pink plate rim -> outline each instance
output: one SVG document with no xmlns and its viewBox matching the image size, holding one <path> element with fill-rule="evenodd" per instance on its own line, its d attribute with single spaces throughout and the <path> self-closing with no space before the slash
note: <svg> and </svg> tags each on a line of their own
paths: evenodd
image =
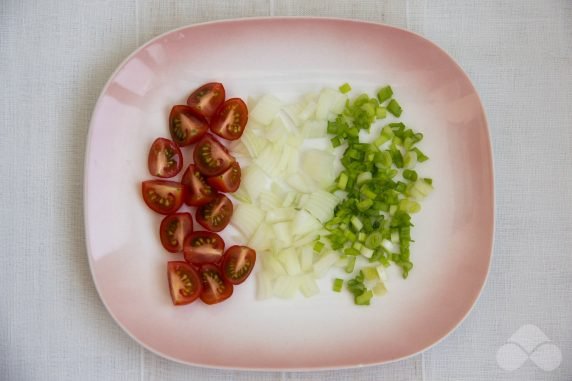
<svg viewBox="0 0 572 381">
<path fill-rule="evenodd" d="M 149 40 L 138 47 L 123 60 L 113 72 L 101 90 L 91 116 L 86 141 L 86 150 L 84 158 L 84 183 L 83 192 L 84 226 L 87 253 L 89 262 L 90 272 L 99 297 L 101 301 L 115 322 L 136 342 L 144 348 L 156 355 L 181 364 L 211 369 L 220 369 L 265 372 L 273 371 L 302 372 L 349 369 L 393 363 L 413 357 L 434 347 L 446 338 L 462 324 L 474 308 L 483 291 L 489 276 L 494 250 L 496 215 L 496 203 L 494 177 L 494 158 L 489 123 L 481 98 L 469 76 L 451 55 L 435 43 L 418 33 L 402 28 L 382 23 L 344 18 L 334 17 L 306 16 L 263 16 L 261 17 L 246 17 L 216 20 L 182 26 L 163 33 Z M 455 64 L 475 93 L 483 117 L 488 146 L 490 167 L 488 169 L 490 176 L 492 209 L 491 236 L 486 274 L 479 290 L 470 307 L 456 324 L 439 339 L 413 353 L 395 359 L 351 365 L 283 368 L 246 367 L 210 365 L 181 360 L 161 352 L 143 343 L 136 337 L 119 321 L 102 296 L 98 282 L 95 276 L 89 237 L 87 209 L 87 198 L 88 188 L 87 165 L 91 150 L 92 135 L 94 130 L 94 116 L 98 114 L 104 96 L 116 76 L 135 55 L 153 43 L 167 36 L 183 30 L 215 24 L 240 23 L 255 21 L 273 21 L 287 20 L 324 21 L 380 26 L 412 35 L 428 43 L 445 55 Z"/>
</svg>

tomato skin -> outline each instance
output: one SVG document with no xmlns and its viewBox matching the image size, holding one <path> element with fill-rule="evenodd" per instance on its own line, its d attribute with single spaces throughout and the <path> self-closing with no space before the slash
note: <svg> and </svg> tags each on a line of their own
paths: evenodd
<svg viewBox="0 0 572 381">
<path fill-rule="evenodd" d="M 214 304 L 222 302 L 232 296 L 233 292 L 233 285 L 224 278 L 218 266 L 211 264 L 206 264 L 200 267 L 199 272 L 200 279 L 202 283 L 202 290 L 200 297 L 203 302 L 207 304 Z"/>
<path fill-rule="evenodd" d="M 152 143 L 148 157 L 148 168 L 151 175 L 163 178 L 169 178 L 174 176 L 180 172 L 183 163 L 183 159 L 181 151 L 177 145 L 170 140 L 163 138 L 158 138 Z"/>
<path fill-rule="evenodd" d="M 173 304 L 176 305 L 183 305 L 191 303 L 197 299 L 202 294 L 202 282 L 199 274 L 195 268 L 183 261 L 170 261 L 167 266 L 167 272 L 170 292 Z"/>
<path fill-rule="evenodd" d="M 235 285 L 240 284 L 245 281 L 253 270 L 256 260 L 256 251 L 248 247 L 235 245 L 231 247 L 225 252 L 221 266 L 223 277 L 229 282 Z"/>
<path fill-rule="evenodd" d="M 142 192 L 143 198 L 148 207 L 157 213 L 166 215 L 174 213 L 181 207 L 186 193 L 184 186 L 177 182 L 165 180 L 148 180 L 142 182 Z"/>
<path fill-rule="evenodd" d="M 184 250 L 184 257 L 187 262 L 194 265 L 200 265 L 210 263 L 219 263 L 223 257 L 225 246 L 224 240 L 216 233 L 205 231 L 198 231 L 191 234 L 185 238 L 183 252 Z"/>
<path fill-rule="evenodd" d="M 195 165 L 201 173 L 208 177 L 218 175 L 226 171 L 235 160 L 225 147 L 215 138 L 211 134 L 206 134 L 196 145 L 193 152 L 193 157 Z"/>
<path fill-rule="evenodd" d="M 241 180 L 241 169 L 239 163 L 235 161 L 227 170 L 219 175 L 207 178 L 207 183 L 213 188 L 221 192 L 230 193 L 235 192 L 239 188 Z"/>
<path fill-rule="evenodd" d="M 198 208 L 195 216 L 198 223 L 206 229 L 213 232 L 221 232 L 229 223 L 233 213 L 233 206 L 231 201 L 227 197 L 222 194 L 217 194 L 217 196 L 210 202 Z"/>
<path fill-rule="evenodd" d="M 177 105 L 172 108 L 169 117 L 169 128 L 173 141 L 180 146 L 187 146 L 200 140 L 207 132 L 209 127 L 208 123 L 204 117 L 195 113 L 191 108 L 185 105 Z"/>
<path fill-rule="evenodd" d="M 225 91 L 224 86 L 220 83 L 212 82 L 203 85 L 191 93 L 187 100 L 187 105 L 196 113 L 205 117 L 210 118 L 224 101 L 225 97 Z"/>
<path fill-rule="evenodd" d="M 185 238 L 193 232 L 193 223 L 192 216 L 188 213 L 176 213 L 166 216 L 162 221 L 160 227 L 160 239 L 163 246 L 166 250 L 172 253 L 179 253 L 183 251 L 183 246 Z"/>
<path fill-rule="evenodd" d="M 186 193 L 185 204 L 192 206 L 201 206 L 213 200 L 217 194 L 216 190 L 208 184 L 204 177 L 198 170 L 194 164 L 190 164 L 182 177 L 181 183 L 186 187 Z"/>
<path fill-rule="evenodd" d="M 246 105 L 242 99 L 238 98 L 231 98 L 222 104 L 217 110 L 211 122 L 211 128 L 212 132 L 221 137 L 228 140 L 234 140 L 238 139 L 242 136 L 248 120 L 248 110 Z"/>
</svg>

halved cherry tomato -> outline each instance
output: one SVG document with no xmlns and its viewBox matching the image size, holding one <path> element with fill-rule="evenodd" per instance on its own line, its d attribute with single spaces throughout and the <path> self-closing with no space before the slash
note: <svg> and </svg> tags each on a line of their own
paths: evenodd
<svg viewBox="0 0 572 381">
<path fill-rule="evenodd" d="M 225 97 L 225 90 L 222 84 L 213 82 L 203 85 L 194 91 L 189 97 L 186 104 L 197 113 L 206 117 L 210 118 L 224 101 Z"/>
<path fill-rule="evenodd" d="M 183 245 L 185 238 L 193 232 L 193 221 L 191 215 L 188 213 L 176 213 L 166 216 L 162 221 L 160 227 L 160 239 L 163 246 L 166 250 L 172 253 L 178 253 L 183 251 Z"/>
<path fill-rule="evenodd" d="M 199 273 L 202 284 L 202 290 L 200 297 L 203 302 L 207 304 L 215 304 L 223 301 L 229 298 L 233 292 L 233 286 L 231 283 L 224 279 L 218 266 L 211 264 L 206 264 L 200 267 Z"/>
<path fill-rule="evenodd" d="M 221 268 L 223 276 L 226 280 L 235 285 L 242 283 L 250 274 L 254 266 L 256 259 L 256 251 L 246 246 L 238 246 L 236 245 L 229 248 L 224 255 L 222 265 L 221 263 Z"/>
<path fill-rule="evenodd" d="M 227 226 L 233 213 L 233 206 L 231 201 L 227 197 L 222 194 L 218 194 L 211 202 L 197 208 L 196 217 L 197 222 L 209 231 L 219 232 Z"/>
<path fill-rule="evenodd" d="M 191 303 L 198 298 L 202 291 L 202 283 L 198 273 L 194 268 L 184 261 L 172 261 L 168 263 L 168 278 L 171 297 L 174 305 L 182 305 Z"/>
<path fill-rule="evenodd" d="M 241 171 L 239 163 L 235 161 L 226 171 L 219 175 L 207 178 L 207 183 L 218 191 L 230 193 L 235 192 L 238 188 L 240 184 L 241 180 Z"/>
<path fill-rule="evenodd" d="M 235 140 L 241 137 L 248 121 L 248 112 L 246 104 L 239 98 L 232 98 L 223 103 L 218 109 L 211 122 L 211 130 L 217 135 L 228 140 Z"/>
<path fill-rule="evenodd" d="M 178 146 L 170 140 L 163 138 L 157 138 L 151 146 L 148 157 L 148 167 L 151 175 L 163 178 L 169 178 L 174 176 L 180 172 L 183 162 L 182 154 Z"/>
<path fill-rule="evenodd" d="M 224 251 L 225 245 L 224 241 L 218 234 L 205 231 L 197 231 L 187 237 L 184 242 L 184 257 L 187 262 L 198 265 L 209 263 L 218 263 L 222 259 Z"/>
<path fill-rule="evenodd" d="M 235 160 L 228 152 L 226 148 L 216 139 L 211 134 L 206 134 L 195 146 L 193 154 L 194 162 L 199 171 L 206 176 L 215 176 L 227 170 Z"/>
<path fill-rule="evenodd" d="M 169 118 L 169 127 L 171 136 L 174 142 L 181 146 L 186 146 L 194 143 L 201 139 L 206 133 L 208 129 L 208 123 L 203 116 L 194 113 L 190 107 L 183 105 L 177 105 L 172 108 Z"/>
<path fill-rule="evenodd" d="M 203 176 L 198 170 L 194 164 L 190 164 L 183 176 L 181 181 L 183 185 L 185 185 L 187 191 L 186 195 L 185 204 L 192 206 L 201 206 L 213 200 L 217 193 L 206 181 Z"/>
<path fill-rule="evenodd" d="M 142 193 L 145 203 L 154 211 L 161 214 L 171 214 L 177 211 L 182 204 L 186 193 L 183 185 L 174 181 L 158 180 L 150 180 L 142 182 Z"/>
</svg>

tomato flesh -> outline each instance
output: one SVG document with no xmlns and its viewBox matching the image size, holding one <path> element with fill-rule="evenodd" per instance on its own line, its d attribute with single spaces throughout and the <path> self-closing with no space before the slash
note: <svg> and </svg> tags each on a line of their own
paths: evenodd
<svg viewBox="0 0 572 381">
<path fill-rule="evenodd" d="M 186 261 L 192 264 L 199 265 L 209 263 L 219 263 L 223 256 L 225 245 L 224 241 L 218 234 L 205 231 L 197 231 L 187 237 L 184 242 L 184 256 Z"/>
<path fill-rule="evenodd" d="M 224 101 L 225 97 L 225 91 L 224 87 L 221 83 L 212 82 L 203 85 L 194 91 L 187 99 L 187 105 L 196 113 L 204 116 L 210 118 Z"/>
<path fill-rule="evenodd" d="M 199 272 L 200 279 L 202 283 L 202 290 L 200 297 L 203 302 L 207 304 L 215 304 L 223 301 L 229 298 L 233 292 L 233 285 L 224 278 L 218 266 L 211 264 L 206 264 L 201 266 Z"/>
<path fill-rule="evenodd" d="M 142 194 L 145 202 L 149 208 L 158 213 L 167 215 L 176 212 L 181 207 L 186 193 L 183 185 L 174 181 L 160 180 L 150 180 L 142 182 Z"/>
<path fill-rule="evenodd" d="M 248 110 L 246 104 L 239 98 L 232 98 L 223 103 L 218 109 L 211 122 L 211 128 L 212 132 L 219 136 L 228 140 L 234 140 L 238 139 L 242 136 L 248 120 Z"/>
<path fill-rule="evenodd" d="M 206 204 L 197 208 L 196 217 L 197 222 L 206 229 L 213 232 L 219 232 L 225 228 L 229 223 L 233 213 L 233 206 L 231 201 L 227 197 L 222 194 L 218 194 L 213 200 Z"/>
<path fill-rule="evenodd" d="M 183 246 L 185 238 L 193 232 L 193 223 L 192 216 L 188 213 L 176 213 L 166 216 L 162 221 L 160 227 L 160 239 L 163 246 L 166 250 L 172 253 L 179 253 L 183 251 Z"/>
<path fill-rule="evenodd" d="M 172 108 L 169 118 L 169 128 L 173 141 L 180 146 L 186 146 L 194 143 L 200 140 L 208 131 L 208 123 L 203 116 L 196 114 L 190 107 L 183 105 L 177 105 Z"/>
<path fill-rule="evenodd" d="M 197 271 L 190 265 L 183 261 L 172 261 L 168 263 L 168 279 L 170 292 L 173 304 L 176 305 L 183 305 L 191 303 L 197 299 L 202 294 L 202 284 L 201 279 Z"/>
<path fill-rule="evenodd" d="M 215 189 L 222 192 L 230 193 L 234 192 L 239 188 L 241 180 L 241 169 L 239 163 L 235 161 L 226 171 L 219 175 L 207 178 L 207 183 Z"/>
<path fill-rule="evenodd" d="M 169 178 L 174 176 L 180 172 L 183 162 L 182 154 L 178 146 L 170 140 L 163 138 L 157 138 L 151 146 L 148 157 L 148 168 L 151 175 L 163 178 Z"/>
<path fill-rule="evenodd" d="M 190 164 L 183 176 L 181 181 L 186 189 L 186 193 L 185 204 L 192 206 L 201 206 L 213 200 L 217 193 L 207 182 L 203 176 L 198 170 L 194 164 Z"/>
<path fill-rule="evenodd" d="M 224 255 L 223 260 L 221 265 L 222 273 L 225 279 L 232 284 L 237 285 L 245 281 L 254 267 L 256 260 L 256 251 L 246 246 L 238 246 L 236 245 L 229 248 Z"/>
<path fill-rule="evenodd" d="M 207 134 L 195 146 L 193 154 L 194 162 L 199 171 L 207 177 L 218 175 L 227 170 L 235 160 L 221 143 L 211 135 Z"/>
</svg>

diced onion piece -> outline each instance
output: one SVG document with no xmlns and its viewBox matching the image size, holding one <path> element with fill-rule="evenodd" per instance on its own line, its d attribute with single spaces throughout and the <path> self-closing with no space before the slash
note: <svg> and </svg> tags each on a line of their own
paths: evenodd
<svg viewBox="0 0 572 381">
<path fill-rule="evenodd" d="M 310 119 L 314 114 L 316 110 L 317 106 L 316 102 L 314 101 L 310 101 L 305 104 L 305 105 L 301 111 L 297 116 L 302 121 Z"/>
<path fill-rule="evenodd" d="M 250 196 L 246 190 L 245 186 L 241 186 L 237 191 L 232 194 L 232 197 L 239 201 L 243 203 L 251 203 L 252 201 L 250 197 Z"/>
<path fill-rule="evenodd" d="M 256 250 L 260 251 L 269 250 L 272 246 L 272 240 L 274 239 L 273 232 L 267 224 L 261 223 L 257 229 L 248 242 L 248 246 L 251 247 L 256 248 Z"/>
<path fill-rule="evenodd" d="M 293 298 L 299 290 L 299 280 L 297 277 L 279 276 L 274 282 L 273 292 L 275 296 L 282 298 L 289 299 Z"/>
<path fill-rule="evenodd" d="M 230 143 L 229 148 L 234 156 L 244 157 L 247 158 L 251 157 L 251 155 L 249 151 L 244 144 L 242 140 L 235 140 Z"/>
<path fill-rule="evenodd" d="M 327 136 L 327 122 L 324 118 L 323 120 L 309 120 L 305 121 L 302 125 L 302 135 L 307 138 L 322 138 Z"/>
<path fill-rule="evenodd" d="M 259 193 L 259 202 L 261 210 L 270 211 L 281 206 L 283 201 L 281 197 L 275 192 L 264 191 Z"/>
<path fill-rule="evenodd" d="M 319 293 L 320 290 L 315 280 L 311 276 L 307 275 L 305 275 L 300 282 L 299 288 L 302 294 L 307 298 L 315 295 Z"/>
<path fill-rule="evenodd" d="M 315 115 L 316 119 L 326 119 L 328 115 L 333 109 L 336 103 L 338 95 L 342 95 L 337 91 L 330 88 L 324 88 L 320 93 L 316 109 Z"/>
<path fill-rule="evenodd" d="M 282 141 L 286 138 L 288 132 L 283 120 L 280 116 L 276 116 L 268 128 L 265 136 L 271 141 L 275 143 Z"/>
<path fill-rule="evenodd" d="M 245 129 L 245 130 L 240 140 L 244 145 L 250 154 L 251 157 L 256 158 L 268 143 L 268 140 L 262 137 L 257 135 L 254 130 Z"/>
<path fill-rule="evenodd" d="M 295 173 L 289 177 L 286 181 L 288 185 L 289 185 L 295 190 L 302 193 L 309 193 L 317 189 L 312 179 L 303 173 Z"/>
<path fill-rule="evenodd" d="M 282 102 L 277 98 L 272 95 L 267 95 L 263 96 L 249 113 L 249 117 L 258 122 L 264 125 L 271 123 L 274 118 L 279 111 L 282 106 Z"/>
<path fill-rule="evenodd" d="M 317 219 L 304 210 L 301 210 L 297 212 L 295 217 L 291 223 L 291 231 L 293 235 L 299 236 L 308 234 L 313 231 L 321 229 L 322 225 Z"/>
<path fill-rule="evenodd" d="M 232 225 L 236 227 L 247 239 L 250 239 L 264 218 L 264 212 L 255 206 L 251 204 L 238 204 L 235 208 L 232 217 Z"/>
<path fill-rule="evenodd" d="M 269 274 L 270 273 L 276 275 L 276 276 L 285 275 L 287 274 L 286 271 L 283 266 L 275 257 L 271 255 L 267 255 L 266 257 L 265 255 L 263 262 L 263 266 Z"/>
<path fill-rule="evenodd" d="M 318 231 L 314 231 L 304 236 L 297 236 L 292 245 L 292 247 L 301 247 L 307 245 L 308 245 L 313 242 L 319 237 L 319 233 Z"/>
<path fill-rule="evenodd" d="M 296 213 L 295 209 L 291 208 L 274 208 L 276 209 L 269 210 L 266 215 L 266 221 L 269 223 L 276 223 L 280 222 L 291 221 L 295 217 Z"/>
<path fill-rule="evenodd" d="M 290 230 L 290 225 L 291 225 L 289 221 L 285 221 L 287 222 L 282 222 L 272 225 L 272 229 L 274 233 L 276 240 L 282 241 L 284 244 L 289 245 L 292 243 L 292 236 Z"/>
<path fill-rule="evenodd" d="M 288 192 L 285 197 L 283 202 L 282 207 L 289 207 L 293 205 L 296 198 L 296 193 L 294 192 Z"/>
<path fill-rule="evenodd" d="M 273 145 L 267 145 L 260 154 L 254 161 L 268 176 L 273 177 L 277 174 L 278 169 L 277 167 L 279 159 L 280 161 L 281 148 L 277 146 Z"/>
<path fill-rule="evenodd" d="M 334 164 L 336 160 L 336 157 L 330 153 L 314 149 L 312 149 L 305 152 L 304 153 L 301 160 L 301 166 L 304 172 L 312 179 L 323 189 L 327 188 L 333 184 L 335 180 L 335 173 Z"/>
<path fill-rule="evenodd" d="M 288 248 L 279 253 L 278 257 L 284 266 L 288 275 L 293 276 L 301 274 L 301 268 L 298 256 L 296 250 L 292 248 Z"/>
<path fill-rule="evenodd" d="M 323 191 L 316 191 L 310 195 L 306 202 L 304 202 L 301 206 L 315 217 L 322 223 L 326 222 L 332 218 L 334 214 L 334 210 L 339 201 L 335 196 L 330 193 Z"/>
<path fill-rule="evenodd" d="M 258 197 L 268 179 L 262 170 L 256 165 L 251 165 L 243 170 L 242 176 L 241 189 L 243 186 L 250 197 L 251 200 L 255 201 Z"/>
<path fill-rule="evenodd" d="M 308 246 L 301 248 L 300 256 L 301 270 L 305 272 L 311 271 L 312 270 L 313 262 L 314 255 L 312 247 Z"/>
<path fill-rule="evenodd" d="M 313 266 L 313 271 L 315 276 L 319 278 L 325 275 L 326 272 L 338 261 L 339 255 L 335 252 L 330 252 L 319 259 Z"/>
</svg>

